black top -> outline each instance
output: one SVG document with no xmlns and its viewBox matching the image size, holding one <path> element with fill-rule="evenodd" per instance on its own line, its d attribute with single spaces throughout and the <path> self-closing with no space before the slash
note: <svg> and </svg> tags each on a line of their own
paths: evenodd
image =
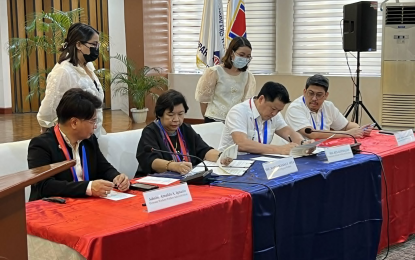
<svg viewBox="0 0 415 260">
<path fill-rule="evenodd" d="M 85 197 L 87 188 L 89 181 L 84 181 L 74 182 L 72 171 L 69 169 L 37 183 L 31 186 L 30 201 L 37 200 L 46 197 L 56 196 L 69 197 Z M 66 159 L 62 151 L 59 147 L 58 142 L 52 127 L 47 132 L 40 135 L 31 140 L 28 149 L 28 165 L 30 169 L 54 163 L 65 161 Z M 88 162 L 89 180 L 102 179 L 112 181 L 119 173 L 106 159 L 100 151 L 96 137 L 93 135 L 88 139 L 84 139 L 79 145 L 79 153 L 82 161 L 82 146 L 85 146 Z M 72 149 L 65 143 L 71 158 L 73 158 Z"/>
<path fill-rule="evenodd" d="M 158 152 L 145 152 L 144 149 L 147 146 L 160 150 L 169 151 L 169 148 L 164 144 L 162 133 L 157 123 L 153 122 L 143 129 L 142 135 L 137 148 L 137 152 L 136 156 L 139 164 L 138 170 L 136 176 L 144 176 L 150 173 L 156 172 L 150 167 L 155 159 L 172 160 L 174 155 Z M 213 148 L 206 144 L 200 136 L 200 135 L 196 133 L 190 125 L 184 123 L 179 127 L 188 149 L 189 155 L 193 155 L 198 157 L 204 159 L 207 152 Z M 200 163 L 199 159 L 191 158 L 192 165 L 196 165 Z M 176 145 L 177 136 L 171 136 L 170 138 L 174 146 Z M 180 150 L 180 144 L 177 145 L 179 152 Z"/>
</svg>

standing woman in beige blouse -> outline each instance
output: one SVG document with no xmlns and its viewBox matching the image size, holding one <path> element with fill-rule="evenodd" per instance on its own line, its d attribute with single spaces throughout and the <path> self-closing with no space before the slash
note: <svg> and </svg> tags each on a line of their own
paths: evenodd
<svg viewBox="0 0 415 260">
<path fill-rule="evenodd" d="M 250 43 L 246 38 L 240 37 L 236 37 L 231 42 L 222 60 L 223 64 L 207 68 L 197 84 L 195 95 L 195 99 L 200 103 L 201 111 L 206 123 L 218 121 L 224 122 L 228 111 L 235 105 L 253 96 L 256 90 L 256 84 L 255 79 L 252 73 L 247 71 L 248 65 L 252 58 L 251 56 L 252 48 Z"/>
<path fill-rule="evenodd" d="M 39 123 L 41 127 L 41 132 L 44 132 L 46 129 L 54 126 L 57 120 L 56 109 L 64 93 L 71 88 L 80 88 L 94 95 L 103 101 L 104 97 L 103 89 L 97 77 L 94 72 L 95 69 L 92 63 L 99 57 L 99 32 L 89 25 L 81 23 L 74 23 L 68 30 L 67 36 L 60 50 L 61 54 L 59 60 L 47 77 L 45 96 L 41 103 L 37 117 Z M 97 119 L 95 123 L 97 127 L 94 134 L 98 137 L 102 134 L 106 133 L 102 126 L 103 116 L 102 107 L 96 110 Z"/>
</svg>

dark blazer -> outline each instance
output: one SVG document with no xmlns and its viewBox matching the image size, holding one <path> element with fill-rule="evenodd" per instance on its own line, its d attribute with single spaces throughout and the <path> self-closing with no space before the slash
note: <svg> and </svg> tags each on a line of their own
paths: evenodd
<svg viewBox="0 0 415 260">
<path fill-rule="evenodd" d="M 143 176 L 155 172 L 151 166 L 154 160 L 157 159 L 172 160 L 172 155 L 166 153 L 156 152 L 149 153 L 144 151 L 145 146 L 149 146 L 153 148 L 161 150 L 168 151 L 168 147 L 164 144 L 162 135 L 160 129 L 154 121 L 144 128 L 137 149 L 136 157 L 139 163 L 139 166 L 135 177 Z M 185 123 L 184 123 L 179 127 L 182 133 L 186 143 L 189 151 L 189 155 L 193 155 L 203 159 L 208 151 L 214 149 L 205 143 L 198 133 L 197 134 L 191 126 Z M 195 158 L 191 158 L 191 162 L 193 166 L 199 164 L 201 161 Z"/>
<path fill-rule="evenodd" d="M 35 184 L 31 186 L 30 201 L 37 200 L 46 197 L 56 196 L 69 197 L 87 197 L 86 192 L 89 181 L 84 181 L 74 182 L 72 171 L 69 169 L 49 178 Z M 44 133 L 32 139 L 30 142 L 28 150 L 28 165 L 30 169 L 67 160 L 66 159 L 63 152 L 59 147 L 53 128 Z M 102 179 L 112 181 L 119 173 L 106 159 L 101 152 L 95 134 L 88 139 L 81 141 L 79 150 L 81 161 L 82 159 L 82 146 L 84 146 L 87 154 L 89 175 L 90 180 Z M 73 158 L 72 149 L 65 143 L 72 158 Z"/>
</svg>

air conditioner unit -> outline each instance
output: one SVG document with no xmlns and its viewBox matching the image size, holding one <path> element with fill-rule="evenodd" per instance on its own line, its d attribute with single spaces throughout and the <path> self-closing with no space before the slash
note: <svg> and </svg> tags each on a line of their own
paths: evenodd
<svg viewBox="0 0 415 260">
<path fill-rule="evenodd" d="M 415 128 L 415 2 L 409 3 L 391 3 L 386 5 L 383 11 L 382 57 L 382 75 L 381 79 L 382 89 L 382 127 L 386 129 L 402 129 Z"/>
</svg>

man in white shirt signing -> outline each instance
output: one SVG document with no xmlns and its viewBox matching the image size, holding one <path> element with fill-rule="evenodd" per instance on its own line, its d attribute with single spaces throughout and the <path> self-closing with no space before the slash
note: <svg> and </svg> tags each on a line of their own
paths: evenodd
<svg viewBox="0 0 415 260">
<path fill-rule="evenodd" d="M 329 87 L 329 80 L 321 75 L 317 74 L 308 78 L 302 95 L 291 103 L 288 108 L 285 115 L 285 119 L 288 125 L 305 137 L 311 139 L 328 138 L 333 134 L 327 133 L 317 133 L 319 132 L 306 133 L 305 129 L 310 128 L 311 130 L 324 131 L 329 131 L 340 134 L 334 135 L 334 138 L 340 138 L 345 137 L 344 133 L 349 134 L 357 138 L 360 138 L 364 136 L 369 136 L 373 128 L 372 126 L 368 125 L 361 127 L 356 123 L 348 121 L 333 104 L 332 102 L 326 100 L 329 95 L 328 89 Z"/>
<path fill-rule="evenodd" d="M 286 124 L 280 112 L 283 110 L 285 105 L 290 102 L 288 92 L 284 86 L 278 83 L 272 82 L 267 82 L 262 88 L 258 95 L 232 107 L 226 116 L 225 125 L 219 147 L 219 150 L 223 150 L 230 145 L 237 144 L 240 152 L 246 152 L 260 154 L 264 153 L 285 154 L 289 154 L 291 149 L 299 144 L 301 144 L 305 141 L 303 137 Z M 274 133 L 278 135 L 290 143 L 279 146 L 269 144 L 272 140 Z"/>
</svg>

